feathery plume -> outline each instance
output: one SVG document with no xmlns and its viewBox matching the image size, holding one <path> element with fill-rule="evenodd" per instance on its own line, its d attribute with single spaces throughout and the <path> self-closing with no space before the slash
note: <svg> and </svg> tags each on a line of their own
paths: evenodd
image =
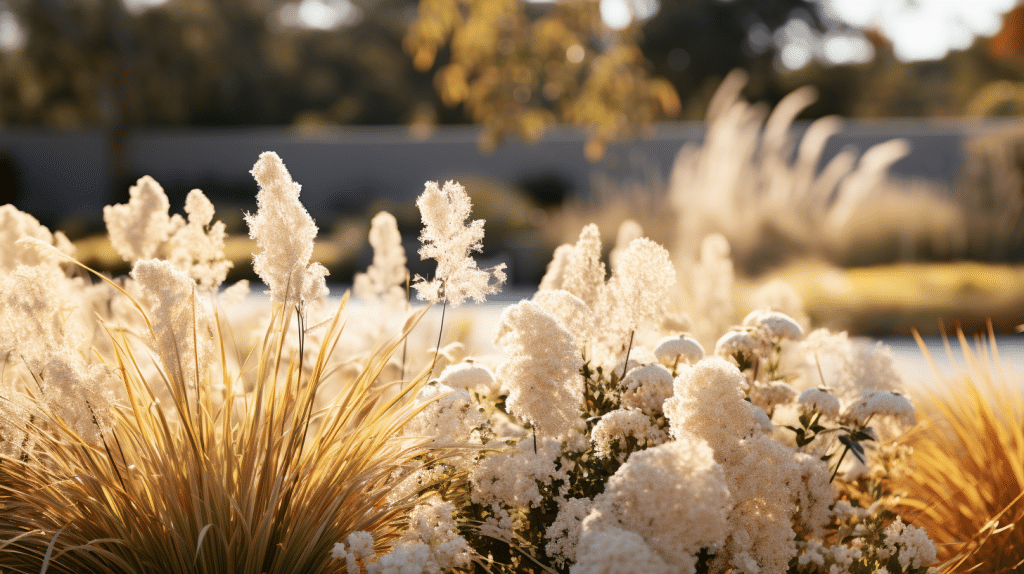
<svg viewBox="0 0 1024 574">
<path fill-rule="evenodd" d="M 406 295 L 403 286 L 408 273 L 406 266 L 406 256 L 395 217 L 383 210 L 372 219 L 369 240 L 374 252 L 373 261 L 365 273 L 357 273 L 354 278 L 353 291 L 355 295 L 367 301 L 382 299 L 387 303 L 405 301 Z"/>
<path fill-rule="evenodd" d="M 424 226 L 419 239 L 422 245 L 419 251 L 421 259 L 434 259 L 437 263 L 435 278 L 430 281 L 417 275 L 413 286 L 417 289 L 419 299 L 435 303 L 444 299 L 456 306 L 461 304 L 467 297 L 481 303 L 487 294 L 496 293 L 506 278 L 503 264 L 487 269 L 478 269 L 476 261 L 469 255 L 473 251 L 482 252 L 482 244 L 484 220 L 475 220 L 466 225 L 472 205 L 464 187 L 456 182 L 448 181 L 440 188 L 436 182 L 426 182 L 424 191 L 416 201 Z"/>
<path fill-rule="evenodd" d="M 147 259 L 155 256 L 172 231 L 168 199 L 162 187 L 151 177 L 147 175 L 139 179 L 135 185 L 129 188 L 130 199 L 128 203 L 104 206 L 103 215 L 110 241 L 119 254 L 125 261 L 132 263 L 140 259 Z"/>
<path fill-rule="evenodd" d="M 251 172 L 261 187 L 257 196 L 258 210 L 255 215 L 246 214 L 245 218 L 250 230 L 250 237 L 256 241 L 260 251 L 254 258 L 254 269 L 267 286 L 274 302 L 283 304 L 309 302 L 319 299 L 328 293 L 324 278 L 329 273 L 320 263 L 310 263 L 315 239 L 318 229 L 311 217 L 299 200 L 301 186 L 293 181 L 281 158 L 275 152 L 263 152 Z"/>
<path fill-rule="evenodd" d="M 507 348 L 509 359 L 498 367 L 498 377 L 510 390 L 507 403 L 510 412 L 532 423 L 543 436 L 561 438 L 571 433 L 580 417 L 580 408 L 583 400 L 584 382 L 579 373 L 583 360 L 576 350 L 572 335 L 555 318 L 535 302 L 522 301 L 505 309 L 500 318 L 495 343 Z"/>
</svg>

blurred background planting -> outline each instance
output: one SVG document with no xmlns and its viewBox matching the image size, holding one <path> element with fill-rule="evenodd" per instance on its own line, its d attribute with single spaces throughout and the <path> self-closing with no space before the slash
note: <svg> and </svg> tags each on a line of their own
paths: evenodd
<svg viewBox="0 0 1024 574">
<path fill-rule="evenodd" d="M 703 239 L 714 232 L 727 239 L 740 294 L 775 278 L 789 282 L 816 323 L 874 335 L 929 331 L 939 318 L 978 327 L 992 316 L 998 333 L 1024 322 L 1024 296 L 1017 287 L 1024 276 L 1024 103 L 1024 6 L 1005 0 L 547 0 L 0 0 L 0 204 L 11 203 L 75 240 L 82 261 L 117 274 L 127 270 L 102 234 L 102 206 L 127 201 L 129 186 L 144 174 L 159 180 L 179 213 L 189 189 L 202 188 L 226 223 L 228 256 L 241 264 L 253 251 L 241 215 L 255 209 L 255 186 L 247 174 L 253 157 L 271 148 L 284 156 L 322 233 L 315 257 L 330 269 L 333 282 L 346 283 L 369 263 L 368 222 L 381 209 L 392 211 L 411 253 L 420 224 L 412 201 L 427 180 L 457 179 L 468 188 L 476 216 L 488 219 L 484 265 L 505 261 L 513 286 L 535 287 L 556 246 L 575 239 L 583 225 L 596 220 L 610 252 L 622 221 L 633 219 L 643 234 L 669 247 L 678 266 L 699 265 Z M 249 265 L 235 264 L 232 280 L 252 272 Z M 411 272 L 429 272 L 410 260 Z"/>
</svg>

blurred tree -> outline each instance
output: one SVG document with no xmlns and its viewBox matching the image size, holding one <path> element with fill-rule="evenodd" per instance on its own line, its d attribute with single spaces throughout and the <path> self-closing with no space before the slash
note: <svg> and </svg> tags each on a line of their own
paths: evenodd
<svg viewBox="0 0 1024 574">
<path fill-rule="evenodd" d="M 362 11 L 362 19 L 342 30 L 325 30 L 282 25 L 278 16 L 288 2 L 281 0 L 171 0 L 159 6 L 135 13 L 127 10 L 122 0 L 7 0 L 8 5 L 26 31 L 22 49 L 0 53 L 0 123 L 67 127 L 109 125 L 120 114 L 129 125 L 191 124 L 198 125 L 281 124 L 303 119 L 337 123 L 389 124 L 407 122 L 418 103 L 437 103 L 428 78 L 414 72 L 400 44 L 405 28 L 401 2 Z"/>
<path fill-rule="evenodd" d="M 670 83 L 651 74 L 649 64 L 637 43 L 640 33 L 639 26 L 626 14 L 620 29 L 614 29 L 602 14 L 599 3 L 587 0 L 529 4 L 522 0 L 420 0 L 418 16 L 404 39 L 417 70 L 427 71 L 437 66 L 435 81 L 443 102 L 449 106 L 462 105 L 473 120 L 484 126 L 481 143 L 487 149 L 510 135 L 530 141 L 538 140 L 548 125 L 559 121 L 587 127 L 590 137 L 585 151 L 591 159 L 601 158 L 605 144 L 614 138 L 632 137 L 658 119 L 676 116 L 680 109 L 679 98 Z"/>
<path fill-rule="evenodd" d="M 812 36 L 841 31 L 842 25 L 824 16 L 820 0 L 567 0 L 542 2 L 519 0 L 143 0 L 0 0 L 0 125 L 103 126 L 110 135 L 113 173 L 129 129 L 139 125 L 350 124 L 415 124 L 477 122 L 485 127 L 483 144 L 491 146 L 507 136 L 536 140 L 553 121 L 577 124 L 591 130 L 590 157 L 597 157 L 607 140 L 637 135 L 659 118 L 700 119 L 715 85 L 733 67 L 748 69 L 747 98 L 773 104 L 799 84 L 815 85 L 822 96 L 804 117 L 830 114 L 873 116 L 957 114 L 980 92 L 973 109 L 985 114 L 1017 109 L 1019 104 L 999 104 L 1008 84 L 987 84 L 998 80 L 1021 81 L 1024 8 L 1009 13 L 1003 34 L 939 61 L 908 64 L 896 60 L 888 40 L 868 32 L 876 56 L 868 64 L 833 66 L 814 60 L 793 70 L 781 65 L 779 57 L 794 21 Z M 360 16 L 329 26 L 296 26 L 283 15 L 348 3 Z M 22 43 L 10 39 L 10 13 L 24 30 Z"/>
</svg>

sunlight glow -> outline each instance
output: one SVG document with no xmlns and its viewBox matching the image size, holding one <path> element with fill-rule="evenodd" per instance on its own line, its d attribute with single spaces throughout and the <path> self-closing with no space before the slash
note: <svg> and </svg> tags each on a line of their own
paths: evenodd
<svg viewBox="0 0 1024 574">
<path fill-rule="evenodd" d="M 149 9 L 158 7 L 166 4 L 168 0 L 122 0 L 123 3 L 128 12 L 134 14 L 139 14 Z"/>
<path fill-rule="evenodd" d="M 0 53 L 15 52 L 21 49 L 27 40 L 26 33 L 12 12 L 8 10 L 2 10 L 0 13 Z"/>
<path fill-rule="evenodd" d="M 296 2 L 291 2 L 282 6 L 278 14 L 279 21 L 286 26 L 329 31 L 358 23 L 362 19 L 362 14 L 358 7 L 349 0 L 300 0 Z"/>
<path fill-rule="evenodd" d="M 614 30 L 623 30 L 635 21 L 642 22 L 656 15 L 660 9 L 660 0 L 600 0 L 599 8 L 602 19 L 606 26 Z"/>
<path fill-rule="evenodd" d="M 1015 6 L 1017 0 L 922 0 L 897 2 L 889 0 L 821 0 L 826 16 L 856 28 L 875 28 L 892 41 L 895 55 L 902 61 L 936 60 L 942 58 L 952 50 L 962 50 L 968 48 L 978 36 L 992 36 L 1001 28 L 1003 15 Z"/>
</svg>

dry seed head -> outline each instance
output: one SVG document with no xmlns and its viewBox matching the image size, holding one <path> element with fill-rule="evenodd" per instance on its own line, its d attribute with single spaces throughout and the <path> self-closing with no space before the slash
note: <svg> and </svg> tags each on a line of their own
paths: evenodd
<svg viewBox="0 0 1024 574">
<path fill-rule="evenodd" d="M 318 263 L 310 263 L 317 226 L 299 200 L 301 186 L 293 181 L 281 158 L 275 152 L 263 152 L 251 172 L 261 188 L 257 196 L 258 210 L 255 215 L 246 214 L 245 218 L 250 230 L 250 237 L 256 241 L 260 251 L 254 258 L 254 269 L 267 286 L 274 302 L 285 304 L 308 303 L 326 296 L 328 292 L 325 281 L 328 270 Z"/>
<path fill-rule="evenodd" d="M 505 282 L 504 263 L 489 269 L 479 269 L 476 262 L 471 256 L 472 251 L 482 252 L 482 239 L 484 235 L 484 220 L 475 220 L 465 225 L 470 214 L 472 205 L 464 187 L 456 182 L 448 181 L 440 188 L 436 182 L 426 182 L 424 191 L 416 201 L 424 226 L 420 236 L 421 247 L 419 253 L 422 259 L 433 259 L 438 263 L 434 279 L 429 281 L 420 276 L 416 276 L 413 287 L 417 289 L 419 299 L 436 303 L 445 299 L 454 306 L 461 304 L 467 297 L 481 303 L 486 295 L 498 292 L 501 284 Z"/>
</svg>

